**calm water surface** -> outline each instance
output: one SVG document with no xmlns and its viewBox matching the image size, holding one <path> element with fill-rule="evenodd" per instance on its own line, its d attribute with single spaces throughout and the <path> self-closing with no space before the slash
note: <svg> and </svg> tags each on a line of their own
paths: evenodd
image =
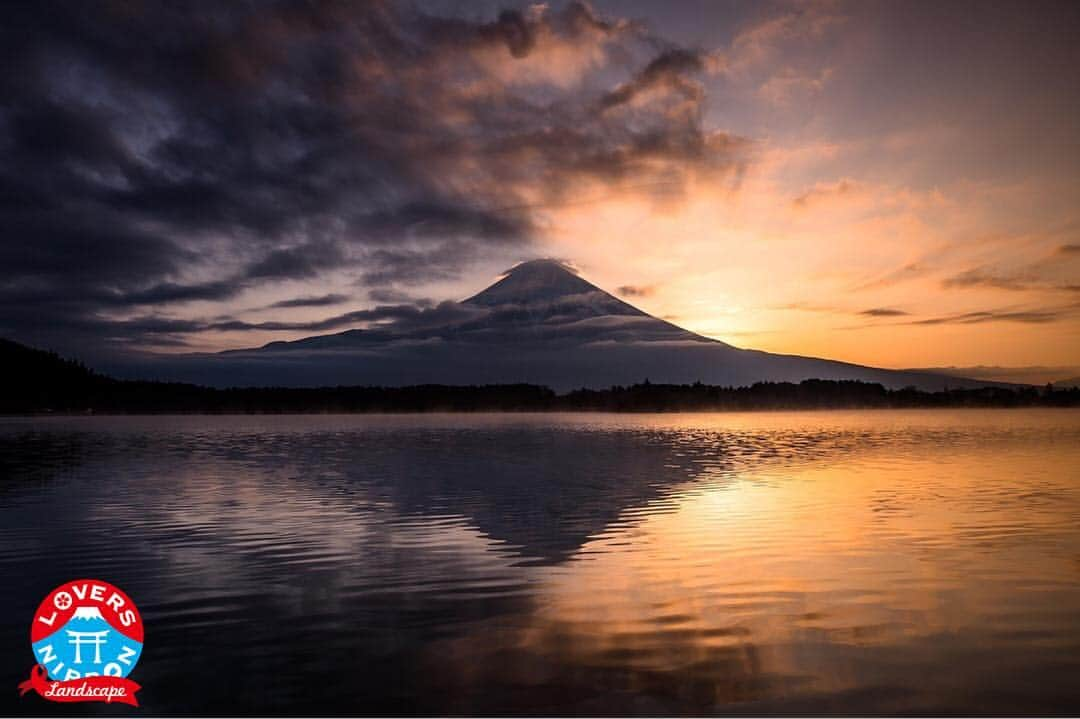
<svg viewBox="0 0 1080 719">
<path fill-rule="evenodd" d="M 28 635 L 31 615 L 45 593 L 65 580 L 88 576 L 116 583 L 139 604 L 147 628 L 145 651 L 132 677 L 144 686 L 139 699 L 150 713 L 592 714 L 847 713 L 1077 713 L 1080 709 L 1080 412 L 1063 410 L 651 415 L 500 415 L 87 418 L 0 419 L 0 650 L 4 713 L 50 711 L 39 697 L 18 698 L 14 688 L 33 664 Z M 104 705 L 72 705 L 64 713 L 102 712 Z"/>
</svg>

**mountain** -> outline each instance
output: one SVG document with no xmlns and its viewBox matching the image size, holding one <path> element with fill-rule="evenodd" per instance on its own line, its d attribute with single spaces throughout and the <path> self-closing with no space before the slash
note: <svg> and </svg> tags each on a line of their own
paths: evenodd
<svg viewBox="0 0 1080 719">
<path fill-rule="evenodd" d="M 553 260 L 534 260 L 517 265 L 490 287 L 460 302 L 447 302 L 425 309 L 408 306 L 378 308 L 370 313 L 374 321 L 366 328 L 210 355 L 194 355 L 160 360 L 152 370 L 140 367 L 141 374 L 214 386 L 291 386 L 533 383 L 563 390 L 582 387 L 599 388 L 643 381 L 743 386 L 764 380 L 797 382 L 807 379 L 851 379 L 880 383 L 891 388 L 911 386 L 926 390 L 973 387 L 998 384 L 929 373 L 880 369 L 835 361 L 737 348 L 658 319 L 596 287 L 564 264 Z"/>
<path fill-rule="evenodd" d="M 549 260 L 535 260 L 519 264 L 507 272 L 500 280 L 476 295 L 465 300 L 466 304 L 489 307 L 512 305 L 536 306 L 545 303 L 561 302 L 572 298 L 580 305 L 589 306 L 596 314 L 627 315 L 646 315 L 642 311 L 608 294 L 585 280 L 557 261 Z"/>
<path fill-rule="evenodd" d="M 96 606 L 79 606 L 76 610 L 71 619 L 79 619 L 88 621 L 97 619 L 103 622 L 105 621 L 99 610 Z"/>
</svg>

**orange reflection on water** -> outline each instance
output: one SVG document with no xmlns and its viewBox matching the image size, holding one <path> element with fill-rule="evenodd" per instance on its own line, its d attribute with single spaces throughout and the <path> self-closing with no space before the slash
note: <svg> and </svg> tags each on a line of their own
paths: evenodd
<svg viewBox="0 0 1080 719">
<path fill-rule="evenodd" d="M 545 568 L 528 622 L 491 624 L 451 649 L 474 663 L 457 678 L 466 683 L 564 684 L 567 694 L 549 706 L 588 711 L 714 711 L 741 701 L 764 710 L 826 710 L 837 700 L 846 711 L 863 706 L 879 711 L 946 710 L 958 696 L 1001 675 L 1014 682 L 1017 661 L 1061 671 L 1057 661 L 1077 648 L 1080 627 L 1080 444 L 1054 440 L 1052 427 L 1038 440 L 1028 432 L 985 435 L 941 429 L 950 418 L 937 416 L 921 440 L 899 431 L 894 440 L 865 447 L 843 442 L 833 451 L 809 453 L 805 461 L 763 462 L 761 469 L 732 471 L 719 461 L 689 482 L 643 506 L 628 509 L 602 533 L 592 536 L 567 563 Z M 996 419 L 959 413 L 961 421 L 988 428 Z M 681 417 L 674 421 L 700 427 L 705 418 Z M 763 420 L 783 429 L 783 415 Z M 504 661 L 474 661 L 494 653 Z M 729 430 L 733 418 L 716 418 Z"/>
</svg>

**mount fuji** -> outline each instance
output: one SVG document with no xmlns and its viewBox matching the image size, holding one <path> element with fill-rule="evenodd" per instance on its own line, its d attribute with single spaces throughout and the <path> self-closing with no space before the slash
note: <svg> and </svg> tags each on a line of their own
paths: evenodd
<svg viewBox="0 0 1080 719">
<path fill-rule="evenodd" d="M 994 383 L 927 373 L 881 369 L 836 361 L 743 349 L 697 334 L 650 315 L 591 284 L 566 265 L 554 260 L 532 260 L 513 267 L 491 286 L 461 302 L 446 302 L 424 309 L 409 306 L 381 308 L 380 320 L 366 328 L 267 344 L 263 347 L 173 359 L 154 369 L 159 376 L 214 386 L 449 385 L 524 383 L 547 385 L 559 391 L 582 387 L 600 388 L 643 381 L 743 386 L 762 381 L 798 382 L 807 379 L 875 381 L 891 388 L 913 386 L 924 390 L 975 387 Z"/>
</svg>

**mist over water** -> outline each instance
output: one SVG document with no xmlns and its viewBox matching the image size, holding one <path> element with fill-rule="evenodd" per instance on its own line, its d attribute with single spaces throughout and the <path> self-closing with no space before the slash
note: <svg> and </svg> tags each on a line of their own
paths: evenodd
<svg viewBox="0 0 1080 719">
<path fill-rule="evenodd" d="M 1061 714 L 1080 707 L 1080 413 L 1065 410 L 935 411 L 651 415 L 471 415 L 53 418 L 0 420 L 0 656 L 10 688 L 3 712 L 55 713 L 52 705 L 13 690 L 34 662 L 28 637 L 33 610 L 49 590 L 66 580 L 89 576 L 115 583 L 139 605 L 147 629 L 143 654 L 130 678 L 144 685 L 138 700 L 149 713 L 691 714 L 792 712 Z M 75 713 L 106 711 L 104 705 L 71 705 Z"/>
</svg>

